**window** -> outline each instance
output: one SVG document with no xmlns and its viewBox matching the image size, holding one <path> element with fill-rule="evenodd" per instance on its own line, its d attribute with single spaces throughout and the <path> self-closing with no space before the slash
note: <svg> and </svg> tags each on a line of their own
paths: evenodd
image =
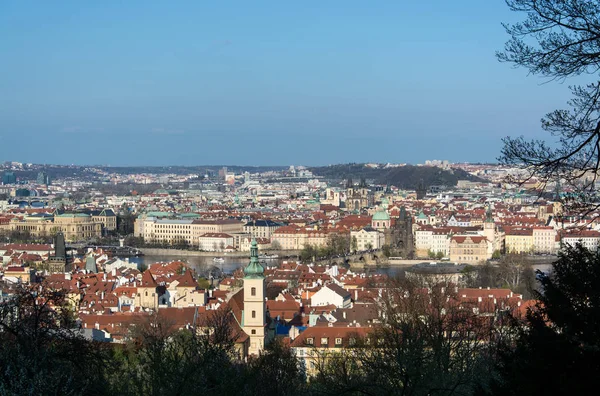
<svg viewBox="0 0 600 396">
<path fill-rule="evenodd" d="M 251 289 L 251 296 L 256 296 L 256 289 L 257 288 L 253 287 Z"/>
<path fill-rule="evenodd" d="M 306 341 L 306 342 L 308 345 L 312 345 L 314 344 L 314 340 L 311 336 L 311 338 L 307 338 Z"/>
<path fill-rule="evenodd" d="M 254 329 L 252 329 L 251 332 L 252 335 L 255 335 L 256 334 L 256 330 Z"/>
<path fill-rule="evenodd" d="M 335 341 L 335 345 L 342 345 L 342 338 L 336 338 Z"/>
<path fill-rule="evenodd" d="M 252 311 L 252 318 L 256 318 L 256 311 Z"/>
<path fill-rule="evenodd" d="M 321 345 L 328 345 L 328 338 L 324 337 L 322 338 L 321 339 Z"/>
</svg>

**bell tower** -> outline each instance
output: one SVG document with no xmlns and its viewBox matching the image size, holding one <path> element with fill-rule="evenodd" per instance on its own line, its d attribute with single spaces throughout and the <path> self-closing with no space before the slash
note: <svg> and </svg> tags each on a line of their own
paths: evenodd
<svg viewBox="0 0 600 396">
<path fill-rule="evenodd" d="M 265 286 L 264 269 L 259 262 L 258 255 L 258 248 L 256 240 L 253 240 L 251 246 L 251 253 L 250 262 L 248 266 L 244 268 L 243 289 L 244 299 L 243 322 L 243 331 L 250 336 L 250 344 L 248 352 L 251 355 L 257 355 L 264 347 L 265 343 L 266 319 Z"/>
<path fill-rule="evenodd" d="M 486 210 L 486 218 L 484 222 L 483 235 L 487 238 L 488 242 L 488 249 L 487 253 L 489 258 L 491 258 L 493 254 L 496 249 L 497 244 L 495 240 L 495 223 L 493 217 L 491 206 Z"/>
</svg>

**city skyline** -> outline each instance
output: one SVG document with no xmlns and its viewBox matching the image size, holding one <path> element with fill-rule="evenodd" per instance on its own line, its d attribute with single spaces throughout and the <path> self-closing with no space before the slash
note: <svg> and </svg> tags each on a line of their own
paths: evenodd
<svg viewBox="0 0 600 396">
<path fill-rule="evenodd" d="M 4 2 L 0 16 L 1 49 L 5 57 L 0 85 L 5 93 L 0 99 L 0 139 L 12 149 L 5 156 L 25 162 L 67 164 L 106 163 L 114 166 L 222 164 L 273 165 L 289 164 L 322 165 L 348 162 L 419 163 L 428 158 L 444 158 L 452 161 L 485 162 L 497 159 L 502 136 L 522 134 L 529 138 L 543 137 L 538 119 L 551 110 L 566 106 L 567 85 L 551 84 L 499 63 L 493 54 L 509 39 L 500 23 L 517 20 L 502 2 L 493 3 L 470 1 L 453 4 L 437 1 L 426 4 L 368 4 L 361 2 L 332 2 L 313 8 L 298 4 L 239 3 L 235 6 L 182 2 L 172 5 L 149 3 L 91 6 L 74 2 L 42 3 L 31 9 L 21 2 Z"/>
</svg>

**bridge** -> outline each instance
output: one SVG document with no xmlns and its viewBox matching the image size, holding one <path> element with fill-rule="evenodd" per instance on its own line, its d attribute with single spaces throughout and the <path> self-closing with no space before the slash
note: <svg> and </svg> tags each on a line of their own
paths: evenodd
<svg viewBox="0 0 600 396">
<path fill-rule="evenodd" d="M 97 245 L 82 243 L 73 243 L 66 246 L 67 250 L 84 250 L 88 248 L 98 249 L 99 248 L 103 249 L 106 253 L 112 253 L 113 256 L 120 257 L 132 257 L 139 256 L 143 254 L 141 250 L 133 247 L 125 246 L 116 246 L 112 245 L 108 246 Z"/>
<path fill-rule="evenodd" d="M 318 259 L 312 262 L 317 265 L 361 265 L 372 266 L 384 264 L 384 262 L 387 262 L 387 258 L 383 254 L 381 250 L 374 250 L 369 252 L 361 252 L 345 255 L 336 256 Z"/>
</svg>

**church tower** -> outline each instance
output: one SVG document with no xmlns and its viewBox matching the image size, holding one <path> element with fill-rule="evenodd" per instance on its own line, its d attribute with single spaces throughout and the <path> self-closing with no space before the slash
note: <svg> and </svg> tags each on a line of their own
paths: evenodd
<svg viewBox="0 0 600 396">
<path fill-rule="evenodd" d="M 488 258 L 492 258 L 493 253 L 496 249 L 495 232 L 495 223 L 493 218 L 491 206 L 486 210 L 486 218 L 484 222 L 483 235 L 487 238 L 488 242 L 488 250 L 487 252 Z"/>
<path fill-rule="evenodd" d="M 250 344 L 248 352 L 251 355 L 256 355 L 264 348 L 266 335 L 266 308 L 265 297 L 266 293 L 265 286 L 264 269 L 259 262 L 257 242 L 253 240 L 251 246 L 251 253 L 250 262 L 248 266 L 244 268 L 243 289 L 244 298 L 243 327 L 244 332 L 250 336 Z"/>
</svg>

